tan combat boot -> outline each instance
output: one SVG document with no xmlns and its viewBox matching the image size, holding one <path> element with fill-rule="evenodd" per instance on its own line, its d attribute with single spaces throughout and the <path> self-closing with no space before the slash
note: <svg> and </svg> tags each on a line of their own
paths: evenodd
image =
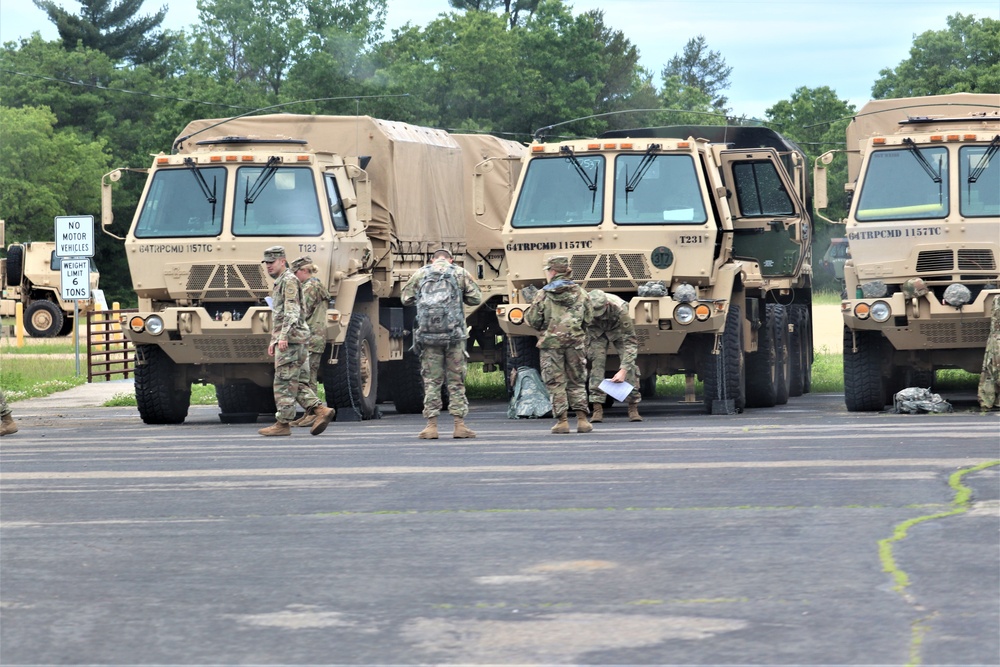
<svg viewBox="0 0 1000 667">
<path fill-rule="evenodd" d="M 567 418 L 566 414 L 562 414 L 557 416 L 557 422 L 551 429 L 551 433 L 556 434 L 566 434 L 570 432 Z"/>
<path fill-rule="evenodd" d="M 291 430 L 288 423 L 277 422 L 273 425 L 259 430 L 258 433 L 264 436 L 287 436 L 291 435 Z"/>
<path fill-rule="evenodd" d="M 595 423 L 599 423 L 603 422 L 603 404 L 599 403 L 592 403 L 592 415 L 589 422 Z"/>
<path fill-rule="evenodd" d="M 421 439 L 438 439 L 437 416 L 427 418 L 427 424 L 423 430 L 419 433 L 418 438 Z"/>
<path fill-rule="evenodd" d="M 638 403 L 628 403 L 628 416 L 630 421 L 635 422 L 640 422 L 644 420 L 640 415 L 638 411 Z"/>
<path fill-rule="evenodd" d="M 315 415 L 312 408 L 308 408 L 303 415 L 303 416 L 289 423 L 291 427 L 310 427 L 315 420 Z"/>
<path fill-rule="evenodd" d="M 454 427 L 453 438 L 457 439 L 466 438 L 475 438 L 477 434 L 465 425 L 463 417 L 455 416 L 454 419 Z"/>
<path fill-rule="evenodd" d="M 576 410 L 577 422 L 577 433 L 587 433 L 593 431 L 593 427 L 589 421 L 586 411 L 582 410 Z"/>
<path fill-rule="evenodd" d="M 10 413 L 3 415 L 0 419 L 0 436 L 3 436 L 13 434 L 17 432 L 18 428 Z"/>
<path fill-rule="evenodd" d="M 334 408 L 323 406 L 322 404 L 313 407 L 314 420 L 310 429 L 310 435 L 318 435 L 325 431 L 329 423 L 334 419 L 336 412 Z"/>
</svg>

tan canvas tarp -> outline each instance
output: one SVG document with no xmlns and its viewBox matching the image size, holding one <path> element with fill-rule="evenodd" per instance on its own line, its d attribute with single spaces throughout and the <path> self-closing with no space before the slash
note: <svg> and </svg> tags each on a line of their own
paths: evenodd
<svg viewBox="0 0 1000 667">
<path fill-rule="evenodd" d="M 213 127 L 223 119 L 204 119 L 191 122 L 178 137 L 184 139 L 179 152 L 189 153 L 212 148 L 197 147 L 197 142 L 220 137 L 233 136 L 263 139 L 282 138 L 306 140 L 308 150 L 333 153 L 344 157 L 371 156 L 366 170 L 371 178 L 373 218 L 369 233 L 379 235 L 388 230 L 406 252 L 424 251 L 444 245 L 464 243 L 466 231 L 464 184 L 467 178 L 459 145 L 447 132 L 398 122 L 375 119 L 367 116 L 334 116 L 275 114 L 238 118 Z"/>
<path fill-rule="evenodd" d="M 859 142 L 863 142 L 873 135 L 893 135 L 901 130 L 899 122 L 912 117 L 965 118 L 976 112 L 997 113 L 1000 108 L 1000 95 L 993 94 L 956 93 L 947 95 L 876 100 L 870 101 L 859 110 L 847 128 L 848 172 L 851 183 L 855 180 L 860 169 L 861 157 L 856 151 L 861 147 Z"/>
<path fill-rule="evenodd" d="M 521 167 L 521 158 L 528 149 L 522 144 L 490 135 L 474 134 L 453 134 L 452 137 L 461 147 L 466 177 L 466 186 L 464 195 L 467 226 L 467 247 L 486 253 L 491 249 L 503 248 L 501 233 L 517 182 Z M 476 215 L 473 198 L 472 176 L 478 166 L 489 158 L 494 158 L 483 172 L 484 185 L 483 192 L 485 211 L 483 215 Z"/>
</svg>

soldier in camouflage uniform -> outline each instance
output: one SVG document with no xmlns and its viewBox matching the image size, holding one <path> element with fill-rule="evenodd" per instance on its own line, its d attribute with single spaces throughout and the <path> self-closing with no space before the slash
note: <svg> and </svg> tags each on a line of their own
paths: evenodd
<svg viewBox="0 0 1000 667">
<path fill-rule="evenodd" d="M 320 364 L 326 345 L 326 328 L 327 308 L 330 296 L 325 286 L 315 275 L 317 268 L 308 255 L 292 261 L 291 269 L 302 285 L 302 316 L 311 333 L 307 347 L 309 352 L 309 367 L 310 375 L 308 386 L 313 393 L 318 393 L 318 377 Z M 291 426 L 310 427 L 315 423 L 315 414 L 308 412 L 301 418 L 291 422 Z"/>
<path fill-rule="evenodd" d="M 990 333 L 987 340 L 978 392 L 978 398 L 980 406 L 985 409 L 992 409 L 1000 406 L 1000 294 L 995 294 L 993 300 L 991 315 Z"/>
<path fill-rule="evenodd" d="M 8 405 L 1 390 L 0 393 L 0 436 L 10 435 L 17 432 L 18 428 L 12 417 L 12 412 Z"/>
<path fill-rule="evenodd" d="M 466 340 L 468 336 L 463 317 L 462 340 L 445 345 L 420 345 L 419 350 L 424 390 L 424 402 L 423 415 L 427 420 L 427 424 L 417 437 L 424 439 L 438 439 L 437 418 L 443 406 L 441 389 L 446 384 L 449 395 L 449 412 L 454 418 L 453 438 L 475 438 L 477 434 L 465 425 L 464 420 L 468 413 L 468 403 L 465 390 L 465 380 L 467 368 Z M 453 256 L 449 250 L 442 248 L 434 252 L 432 263 L 417 270 L 402 288 L 402 303 L 407 306 L 416 305 L 421 285 L 430 271 L 452 272 L 458 283 L 464 305 L 475 306 L 482 302 L 482 293 L 474 278 L 464 269 L 453 264 Z"/>
<path fill-rule="evenodd" d="M 551 428 L 551 433 L 569 433 L 567 413 L 570 408 L 576 412 L 578 433 L 593 431 L 588 419 L 587 384 L 586 328 L 592 318 L 592 306 L 586 292 L 570 279 L 571 271 L 568 258 L 564 256 L 554 256 L 549 258 L 543 268 L 548 282 L 535 296 L 525 313 L 526 324 L 541 332 L 539 340 L 541 375 L 552 397 L 553 414 L 558 422 Z"/>
<path fill-rule="evenodd" d="M 307 413 L 314 413 L 316 417 L 310 432 L 313 436 L 323 432 L 334 416 L 334 410 L 324 406 L 316 394 L 308 388 L 309 374 L 308 353 L 309 330 L 302 318 L 301 311 L 301 285 L 288 268 L 284 247 L 274 246 L 265 250 L 263 261 L 269 274 L 275 281 L 272 296 L 273 320 L 268 354 L 275 357 L 274 395 L 277 408 L 275 425 L 259 430 L 260 435 L 271 436 L 290 435 L 291 431 L 289 424 L 295 417 L 297 402 L 307 408 Z"/>
<path fill-rule="evenodd" d="M 595 289 L 589 292 L 589 297 L 593 311 L 593 318 L 587 327 L 587 356 L 590 364 L 589 399 L 592 406 L 592 422 L 603 422 L 603 404 L 607 395 L 598 387 L 605 377 L 605 366 L 608 347 L 613 345 L 620 358 L 620 368 L 610 380 L 617 383 L 626 381 L 634 387 L 627 398 L 629 421 L 643 421 L 637 410 L 641 397 L 638 387 L 639 381 L 637 362 L 638 344 L 636 332 L 625 301 L 615 295 Z"/>
</svg>

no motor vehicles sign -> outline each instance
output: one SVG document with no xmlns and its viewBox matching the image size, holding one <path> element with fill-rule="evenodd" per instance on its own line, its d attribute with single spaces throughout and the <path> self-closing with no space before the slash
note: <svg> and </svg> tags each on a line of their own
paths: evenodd
<svg viewBox="0 0 1000 667">
<path fill-rule="evenodd" d="M 56 255 L 61 258 L 72 257 L 93 257 L 95 253 L 94 220 L 94 216 L 56 216 L 55 221 L 55 231 Z"/>
</svg>

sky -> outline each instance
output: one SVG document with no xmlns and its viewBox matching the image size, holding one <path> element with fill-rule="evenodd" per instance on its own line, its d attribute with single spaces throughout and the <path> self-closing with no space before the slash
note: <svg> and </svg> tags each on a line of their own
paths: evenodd
<svg viewBox="0 0 1000 667">
<path fill-rule="evenodd" d="M 872 87 L 882 69 L 893 68 L 909 57 L 914 37 L 929 30 L 945 30 L 947 17 L 956 13 L 1000 20 L 1000 3 L 995 0 L 565 0 L 576 15 L 596 8 L 604 11 L 606 25 L 623 33 L 639 51 L 641 64 L 654 74 L 654 84 L 661 85 L 660 72 L 672 56 L 680 54 L 688 40 L 703 34 L 709 49 L 719 52 L 732 69 L 727 96 L 734 115 L 763 118 L 768 107 L 790 98 L 797 88 L 828 86 L 841 98 L 859 107 L 869 100 Z M 45 39 L 57 39 L 55 27 L 30 0 L 3 0 L 0 4 L 0 42 L 13 41 L 39 30 Z M 408 22 L 422 28 L 440 14 L 451 10 L 448 0 L 388 0 L 386 36 Z M 168 6 L 163 28 L 178 30 L 189 28 L 197 19 L 196 0 L 146 0 L 142 13 L 152 13 L 162 6 Z M 80 4 L 72 0 L 55 0 L 70 11 L 77 12 Z"/>
</svg>

